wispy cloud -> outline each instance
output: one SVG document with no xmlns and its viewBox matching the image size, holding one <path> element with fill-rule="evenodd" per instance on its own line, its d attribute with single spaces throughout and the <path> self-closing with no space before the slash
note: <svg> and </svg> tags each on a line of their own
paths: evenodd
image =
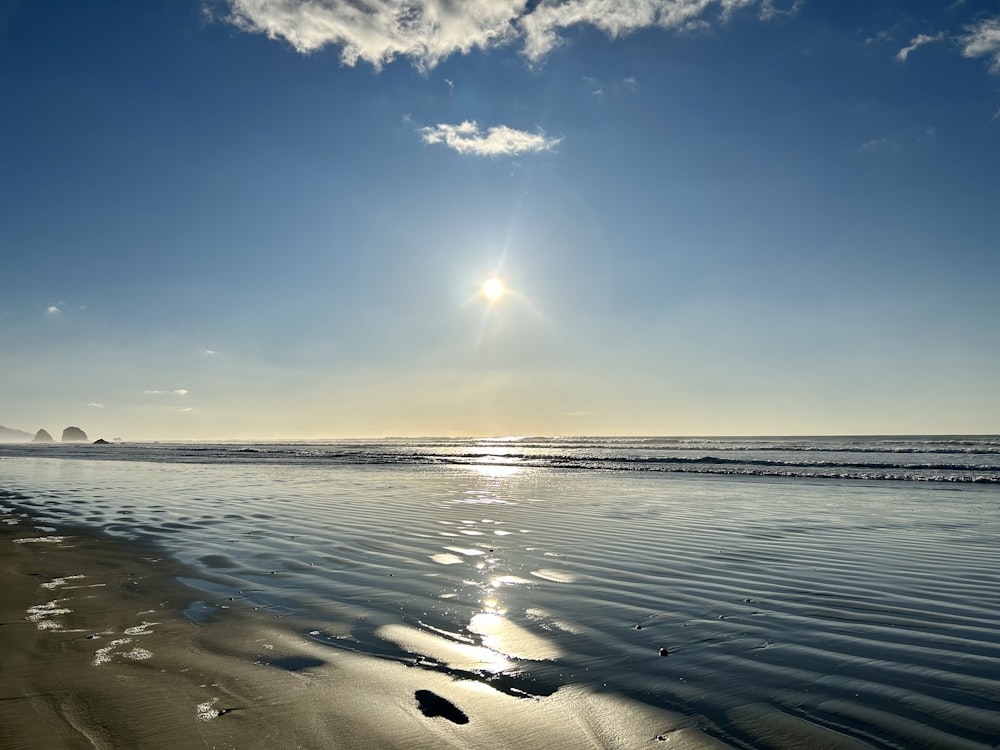
<svg viewBox="0 0 1000 750">
<path fill-rule="evenodd" d="M 806 0 L 793 0 L 793 2 L 782 5 L 775 3 L 775 0 L 763 0 L 760 6 L 760 17 L 765 21 L 777 16 L 789 16 L 798 13 L 801 8 L 804 4 Z"/>
<path fill-rule="evenodd" d="M 638 79 L 634 76 L 629 76 L 618 80 L 614 80 L 607 82 L 593 76 L 585 75 L 582 80 L 585 88 L 591 95 L 600 97 L 606 94 L 611 95 L 616 95 L 633 93 L 638 90 Z"/>
<path fill-rule="evenodd" d="M 893 39 L 893 35 L 891 31 L 886 29 L 883 29 L 870 36 L 866 37 L 864 40 L 864 45 L 869 46 L 875 44 L 888 42 Z"/>
<path fill-rule="evenodd" d="M 92 402 L 88 404 L 88 407 L 101 409 L 105 408 L 103 403 L 100 403 Z"/>
<path fill-rule="evenodd" d="M 173 394 L 179 396 L 184 396 L 188 395 L 189 391 L 186 389 L 178 389 L 173 391 Z"/>
<path fill-rule="evenodd" d="M 933 35 L 919 34 L 911 39 L 910 44 L 898 51 L 896 55 L 896 59 L 902 62 L 906 61 L 911 53 L 922 46 L 939 41 L 944 38 L 944 33 L 938 33 Z"/>
<path fill-rule="evenodd" d="M 963 48 L 962 55 L 969 58 L 978 57 L 987 57 L 990 61 L 990 70 L 995 73 L 1000 73 L 1000 17 L 983 20 L 966 28 L 968 32 L 960 38 Z"/>
<path fill-rule="evenodd" d="M 932 125 L 927 127 L 920 133 L 915 135 L 911 134 L 900 137 L 878 137 L 866 141 L 860 145 L 859 150 L 863 152 L 873 153 L 882 152 L 894 152 L 928 143 L 934 140 L 936 133 L 936 128 Z"/>
<path fill-rule="evenodd" d="M 914 51 L 925 45 L 945 40 L 959 45 L 963 56 L 969 58 L 984 57 L 988 59 L 991 72 L 1000 74 L 1000 16 L 992 18 L 984 18 L 965 27 L 965 32 L 957 35 L 940 32 L 932 35 L 919 34 L 912 38 L 909 44 L 898 51 L 895 58 L 904 63 Z M 960 6 L 958 2 L 947 9 L 952 10 Z M 878 38 L 873 36 L 866 43 Z"/>
<path fill-rule="evenodd" d="M 523 40 L 522 53 L 533 62 L 537 62 L 562 43 L 561 32 L 574 26 L 587 25 L 597 28 L 614 40 L 642 29 L 657 28 L 684 31 L 702 29 L 709 25 L 728 22 L 737 11 L 757 8 L 759 18 L 766 20 L 785 13 L 795 13 L 798 9 L 798 2 L 780 8 L 771 0 L 623 0 L 613 3 L 606 0 L 564 0 L 566 1 L 539 4 L 534 10 L 518 19 L 517 28 Z"/>
<path fill-rule="evenodd" d="M 209 349 L 205 349 L 202 353 L 206 356 L 213 356 L 213 355 L 217 354 L 216 350 Z"/>
<path fill-rule="evenodd" d="M 502 125 L 491 127 L 484 133 L 475 121 L 465 121 L 457 125 L 443 124 L 419 129 L 423 139 L 427 144 L 443 144 L 461 154 L 469 154 L 481 156 L 507 156 L 530 152 L 537 152 L 550 150 L 560 142 L 562 138 L 550 138 L 541 133 L 532 133 L 515 129 Z"/>
<path fill-rule="evenodd" d="M 888 137 L 879 137 L 870 139 L 862 143 L 859 149 L 864 152 L 878 152 L 896 150 L 900 148 L 901 144 L 897 141 Z"/>
<path fill-rule="evenodd" d="M 166 395 L 185 396 L 189 394 L 188 389 L 177 389 L 170 391 L 158 389 L 149 389 L 144 391 L 145 395 L 157 396 Z"/>
<path fill-rule="evenodd" d="M 377 69 L 399 57 L 409 58 L 418 69 L 429 70 L 451 55 L 519 43 L 524 56 L 536 63 L 562 42 L 560 32 L 574 26 L 590 25 L 615 38 L 648 27 L 682 30 L 728 21 L 737 11 L 755 9 L 760 19 L 797 12 L 802 0 L 780 3 L 775 0 L 548 0 L 539 4 L 525 0 L 468 0 L 458 3 L 435 0 L 357 0 L 339 2 L 308 0 L 226 0 L 229 11 L 226 20 L 243 30 L 286 41 L 299 53 L 309 53 L 328 46 L 339 46 L 342 63 L 352 66 L 364 60 Z"/>
<path fill-rule="evenodd" d="M 583 80 L 587 88 L 592 95 L 599 96 L 604 95 L 604 90 L 599 80 L 590 76 L 584 76 Z"/>
<path fill-rule="evenodd" d="M 59 300 L 54 303 L 46 306 L 46 313 L 50 315 L 57 315 L 64 313 L 68 315 L 72 315 L 77 312 L 82 312 L 87 310 L 87 306 L 82 304 L 80 305 L 71 304 L 64 300 Z"/>
</svg>

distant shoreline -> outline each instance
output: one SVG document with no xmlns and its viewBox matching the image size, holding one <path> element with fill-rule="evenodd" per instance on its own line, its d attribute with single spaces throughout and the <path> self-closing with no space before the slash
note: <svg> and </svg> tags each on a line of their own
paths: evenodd
<svg viewBox="0 0 1000 750">
<path fill-rule="evenodd" d="M 807 433 L 793 434 L 777 433 L 739 434 L 714 433 L 706 434 L 673 434 L 615 433 L 611 434 L 509 435 L 393 435 L 325 437 L 181 438 L 148 438 L 124 439 L 116 437 L 106 442 L 113 444 L 152 445 L 157 444 L 320 444 L 344 442 L 375 442 L 447 440 L 467 440 L 515 442 L 535 440 L 744 440 L 877 439 L 1000 439 L 1000 432 L 898 433 Z M 30 434 L 26 439 L 9 439 L 0 437 L 0 445 L 51 445 L 94 444 L 96 440 L 65 441 L 55 440 L 37 443 Z"/>
</svg>

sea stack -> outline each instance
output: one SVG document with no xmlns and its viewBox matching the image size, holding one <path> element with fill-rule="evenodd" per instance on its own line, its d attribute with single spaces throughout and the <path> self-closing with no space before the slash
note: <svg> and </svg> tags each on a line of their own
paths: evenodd
<svg viewBox="0 0 1000 750">
<path fill-rule="evenodd" d="M 65 428 L 62 434 L 62 442 L 84 442 L 88 441 L 88 437 L 84 431 L 77 427 L 71 426 L 66 428 Z"/>
<path fill-rule="evenodd" d="M 34 443 L 50 443 L 55 441 L 50 434 L 44 429 L 39 429 L 36 433 L 32 441 Z"/>
</svg>

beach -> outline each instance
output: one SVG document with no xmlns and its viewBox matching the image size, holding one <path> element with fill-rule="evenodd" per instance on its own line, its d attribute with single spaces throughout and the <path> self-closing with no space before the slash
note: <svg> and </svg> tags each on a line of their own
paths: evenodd
<svg viewBox="0 0 1000 750">
<path fill-rule="evenodd" d="M 670 736 L 674 746 L 697 748 L 720 746 L 690 727 L 683 717 L 641 705 L 571 689 L 544 699 L 526 700 L 433 672 L 323 647 L 266 617 L 236 608 L 198 616 L 183 613 L 197 593 L 178 584 L 179 565 L 145 550 L 83 533 L 39 536 L 31 527 L 5 519 L 0 536 L 0 562 L 4 577 L 2 620 L 4 648 L 0 654 L 0 746 L 5 748 L 318 747 L 376 748 L 495 747 L 638 747 L 657 736 Z"/>
<path fill-rule="evenodd" d="M 497 747 L 990 748 L 1000 736 L 1000 572 L 998 491 L 993 485 L 774 477 L 719 477 L 457 463 L 317 466 L 299 462 L 248 461 L 242 458 L 197 463 L 30 456 L 3 457 L 1 562 L 5 583 L 2 624 L 0 747 Z"/>
</svg>

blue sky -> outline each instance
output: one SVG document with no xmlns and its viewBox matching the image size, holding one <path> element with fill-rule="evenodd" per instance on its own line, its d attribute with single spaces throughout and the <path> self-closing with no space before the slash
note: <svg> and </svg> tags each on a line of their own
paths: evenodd
<svg viewBox="0 0 1000 750">
<path fill-rule="evenodd" d="M 450 3 L 422 1 L 158 0 L 88 3 L 34 0 L 2 5 L 0 24 L 0 424 L 31 431 L 79 424 L 94 437 L 137 439 L 307 438 L 394 435 L 959 433 L 1000 432 L 1000 9 L 995 2 L 786 2 L 758 0 L 470 0 L 449 12 Z M 493 304 L 479 290 L 496 273 L 508 294 Z"/>
</svg>

